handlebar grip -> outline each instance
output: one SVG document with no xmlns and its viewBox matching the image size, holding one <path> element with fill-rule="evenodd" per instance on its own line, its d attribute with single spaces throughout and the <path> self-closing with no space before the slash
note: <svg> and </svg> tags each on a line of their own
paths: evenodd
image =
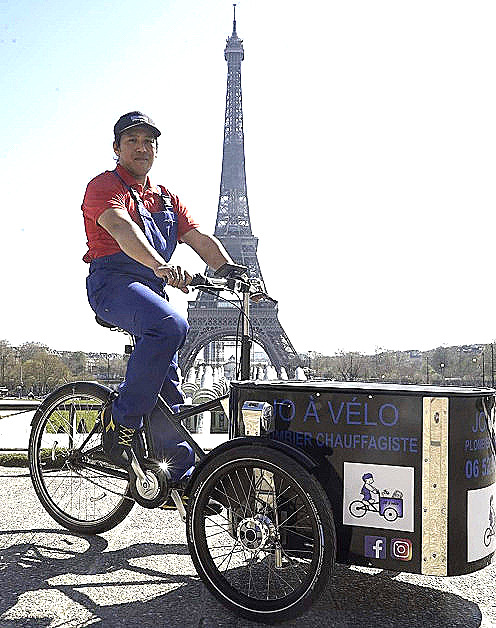
<svg viewBox="0 0 496 628">
<path fill-rule="evenodd" d="M 212 285 L 208 277 L 205 276 L 200 273 L 195 273 L 193 276 L 192 280 L 188 285 L 192 287 L 204 286 L 208 286 Z"/>
</svg>

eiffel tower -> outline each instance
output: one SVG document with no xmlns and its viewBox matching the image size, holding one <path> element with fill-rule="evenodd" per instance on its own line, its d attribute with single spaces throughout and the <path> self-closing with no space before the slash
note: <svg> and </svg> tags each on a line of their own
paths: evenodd
<svg viewBox="0 0 496 628">
<path fill-rule="evenodd" d="M 250 277 L 257 278 L 264 284 L 257 256 L 258 239 L 252 234 L 248 203 L 245 166 L 241 78 L 241 63 L 244 57 L 242 41 L 236 33 L 236 18 L 234 5 L 233 33 L 227 40 L 224 54 L 228 67 L 222 169 L 218 209 L 214 234 L 236 263 L 247 267 Z M 199 293 L 197 299 L 188 303 L 188 320 L 190 329 L 186 342 L 181 351 L 179 362 L 182 372 L 186 375 L 200 349 L 205 348 L 205 353 L 212 359 L 218 358 L 218 346 L 221 339 L 235 338 L 239 329 L 239 311 L 232 305 L 205 293 Z M 254 341 L 263 347 L 278 374 L 283 366 L 287 372 L 297 366 L 298 356 L 286 333 L 279 322 L 277 303 L 262 301 L 251 305 L 250 313 Z"/>
</svg>

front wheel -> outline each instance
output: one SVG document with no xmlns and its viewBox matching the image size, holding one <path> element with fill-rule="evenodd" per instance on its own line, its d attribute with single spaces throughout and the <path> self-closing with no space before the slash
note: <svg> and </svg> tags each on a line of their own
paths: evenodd
<svg viewBox="0 0 496 628">
<path fill-rule="evenodd" d="M 395 508 L 391 507 L 389 507 L 384 509 L 383 515 L 385 519 L 389 522 L 391 522 L 395 521 L 398 517 L 398 513 Z"/>
<path fill-rule="evenodd" d="M 227 450 L 215 456 L 201 469 L 192 489 L 188 511 L 187 530 L 188 545 L 197 571 L 213 594 L 238 614 L 255 621 L 273 623 L 289 619 L 301 614 L 322 592 L 331 574 L 335 560 L 335 531 L 332 512 L 327 496 L 319 482 L 294 460 L 281 452 L 261 446 L 245 446 Z M 222 512 L 213 511 L 209 503 L 209 497 L 222 504 Z"/>
<path fill-rule="evenodd" d="M 85 534 L 97 534 L 111 529 L 123 520 L 135 504 L 130 495 L 127 473 L 114 467 L 104 459 L 101 442 L 102 436 L 100 422 L 101 411 L 110 399 L 111 391 L 95 383 L 77 382 L 63 386 L 46 399 L 35 414 L 29 444 L 29 465 L 34 488 L 42 504 L 52 518 L 68 529 Z"/>
</svg>

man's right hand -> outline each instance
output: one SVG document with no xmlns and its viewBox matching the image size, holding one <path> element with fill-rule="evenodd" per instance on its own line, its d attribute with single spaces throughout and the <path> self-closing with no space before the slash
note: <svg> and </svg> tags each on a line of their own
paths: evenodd
<svg viewBox="0 0 496 628">
<path fill-rule="evenodd" d="M 192 276 L 185 270 L 178 266 L 166 264 L 157 266 L 154 270 L 156 276 L 166 280 L 168 285 L 179 289 L 185 293 L 189 293 L 189 289 L 187 287 L 192 280 Z"/>
</svg>

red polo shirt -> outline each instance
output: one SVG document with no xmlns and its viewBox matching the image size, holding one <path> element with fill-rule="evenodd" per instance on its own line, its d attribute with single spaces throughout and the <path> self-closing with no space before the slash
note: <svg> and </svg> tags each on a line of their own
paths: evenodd
<svg viewBox="0 0 496 628">
<path fill-rule="evenodd" d="M 109 170 L 92 179 L 87 187 L 82 206 L 88 249 L 82 260 L 88 263 L 97 258 L 120 252 L 121 250 L 115 239 L 102 227 L 97 222 L 99 217 L 107 208 L 125 209 L 133 220 L 141 227 L 141 222 L 138 217 L 137 209 L 129 192 L 118 178 Z M 162 211 L 163 207 L 160 191 L 156 187 L 152 186 L 148 177 L 146 186 L 137 183 L 133 176 L 121 166 L 117 165 L 117 172 L 127 184 L 135 189 L 142 199 L 147 210 L 151 212 Z M 162 188 L 171 198 L 173 209 L 178 214 L 178 242 L 190 230 L 199 226 L 192 218 L 176 196 Z"/>
</svg>

